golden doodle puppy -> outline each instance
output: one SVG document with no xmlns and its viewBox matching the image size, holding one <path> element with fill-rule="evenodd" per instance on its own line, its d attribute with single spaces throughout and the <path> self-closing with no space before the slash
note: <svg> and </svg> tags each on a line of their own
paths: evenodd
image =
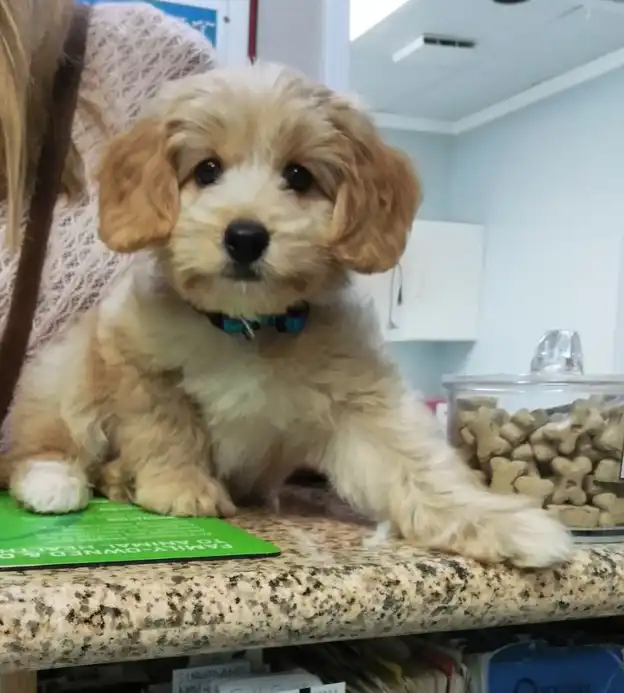
<svg viewBox="0 0 624 693">
<path fill-rule="evenodd" d="M 104 158 L 100 176 L 100 235 L 107 246 L 121 253 L 138 253 L 135 266 L 98 307 L 78 320 L 26 368 L 13 413 L 12 491 L 17 500 L 34 512 L 63 513 L 86 506 L 92 485 L 155 512 L 177 515 L 232 515 L 238 502 L 271 495 L 295 469 L 306 465 L 326 474 L 337 492 L 353 506 L 421 546 L 465 555 L 486 562 L 509 561 L 521 566 L 542 567 L 568 559 L 571 543 L 566 529 L 523 497 L 496 495 L 478 484 L 438 431 L 430 413 L 412 398 L 384 353 L 375 317 L 350 291 L 350 274 L 383 271 L 398 263 L 420 200 L 419 186 L 406 157 L 385 145 L 368 117 L 347 100 L 278 65 L 261 65 L 237 70 L 217 70 L 169 84 L 132 128 L 115 140 Z"/>
</svg>

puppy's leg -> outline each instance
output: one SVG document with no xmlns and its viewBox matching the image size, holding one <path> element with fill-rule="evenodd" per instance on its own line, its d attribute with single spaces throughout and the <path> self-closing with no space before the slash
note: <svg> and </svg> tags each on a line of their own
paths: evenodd
<svg viewBox="0 0 624 693">
<path fill-rule="evenodd" d="M 123 382 L 118 405 L 119 416 L 115 438 L 120 460 L 114 464 L 134 481 L 134 501 L 147 510 L 161 514 L 181 516 L 230 516 L 236 510 L 226 489 L 211 473 L 210 441 L 193 406 L 179 390 L 155 379 L 149 381 L 144 377 Z"/>
<path fill-rule="evenodd" d="M 20 379 L 10 415 L 7 436 L 9 447 L 0 477 L 3 483 L 8 471 L 12 495 L 29 510 L 39 513 L 67 513 L 85 508 L 90 498 L 93 469 L 108 456 L 108 442 L 101 424 L 100 412 L 94 402 L 94 352 L 89 348 L 95 314 L 85 316 L 73 324 L 63 336 L 51 342 L 32 360 L 28 362 Z"/>
<path fill-rule="evenodd" d="M 54 403 L 40 402 L 33 398 L 24 396 L 16 401 L 12 421 L 11 439 L 12 444 L 7 456 L 2 462 L 1 477 L 9 476 L 9 487 L 14 498 L 29 511 L 44 514 L 63 514 L 83 509 L 88 505 L 91 495 L 90 470 L 105 450 L 106 444 L 96 426 L 80 425 L 78 417 L 73 417 L 76 428 L 85 434 L 80 438 L 83 445 L 78 445 L 70 433 L 67 423 L 63 418 L 57 415 L 59 407 Z"/>
<path fill-rule="evenodd" d="M 32 512 L 44 514 L 64 514 L 85 508 L 88 504 L 91 492 L 84 466 L 60 452 L 48 452 L 36 454 L 14 462 L 10 485 L 12 494 L 19 503 Z"/>
<path fill-rule="evenodd" d="M 129 473 L 128 467 L 122 460 L 118 458 L 101 465 L 97 472 L 97 476 L 94 484 L 98 491 L 112 502 L 119 503 L 130 503 L 134 497 L 134 479 Z"/>
<path fill-rule="evenodd" d="M 136 481 L 135 502 L 142 507 L 155 513 L 178 516 L 229 517 L 236 513 L 236 509 L 226 489 L 221 482 L 197 466 L 180 467 L 174 472 L 163 465 L 150 463 L 137 472 Z"/>
<path fill-rule="evenodd" d="M 434 426 L 432 418 L 422 405 L 407 398 L 395 403 L 385 401 L 380 393 L 377 407 L 350 405 L 343 411 L 323 461 L 323 468 L 329 475 L 337 491 L 354 506 L 381 521 L 389 521 L 395 530 L 425 547 L 461 554 L 488 563 L 506 561 L 525 567 L 543 567 L 567 560 L 571 552 L 571 538 L 563 526 L 522 497 L 498 495 L 477 484 L 467 467 L 447 444 Z"/>
</svg>

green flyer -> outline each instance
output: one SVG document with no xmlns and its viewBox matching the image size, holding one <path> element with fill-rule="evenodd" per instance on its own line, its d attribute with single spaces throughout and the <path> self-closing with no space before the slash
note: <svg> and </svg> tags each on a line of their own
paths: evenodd
<svg viewBox="0 0 624 693">
<path fill-rule="evenodd" d="M 85 565 L 202 560 L 275 556 L 281 553 L 277 547 L 246 532 L 222 520 L 214 518 L 178 518 L 155 515 L 131 505 L 112 503 L 103 499 L 93 499 L 86 511 L 60 516 L 45 516 L 32 514 L 18 507 L 8 494 L 0 492 L 0 570 L 28 568 L 73 567 Z"/>
</svg>

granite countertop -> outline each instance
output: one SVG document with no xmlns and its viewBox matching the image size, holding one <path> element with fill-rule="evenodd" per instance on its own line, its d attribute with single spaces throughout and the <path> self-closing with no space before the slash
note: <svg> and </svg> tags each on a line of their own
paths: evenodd
<svg viewBox="0 0 624 693">
<path fill-rule="evenodd" d="M 561 570 L 530 573 L 503 568 L 486 568 L 467 560 L 423 553 L 404 542 L 396 541 L 365 549 L 363 542 L 373 531 L 335 500 L 317 491 L 287 492 L 279 516 L 267 511 L 251 511 L 235 519 L 237 524 L 281 546 L 282 557 L 257 560 L 160 564 L 28 572 L 0 573 L 0 669 L 38 669 L 259 646 L 276 645 L 614 615 L 624 613 L 624 544 L 580 548 L 573 564 Z"/>
</svg>

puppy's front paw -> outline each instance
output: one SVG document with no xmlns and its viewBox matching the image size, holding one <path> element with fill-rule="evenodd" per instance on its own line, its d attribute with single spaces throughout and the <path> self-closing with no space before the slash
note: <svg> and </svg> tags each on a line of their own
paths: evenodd
<svg viewBox="0 0 624 693">
<path fill-rule="evenodd" d="M 147 483 L 141 483 L 137 480 L 135 496 L 135 502 L 142 507 L 158 514 L 185 517 L 227 517 L 233 515 L 236 509 L 227 491 L 219 481 L 205 474 L 199 472 L 182 479 L 174 479 L 152 480 Z"/>
<path fill-rule="evenodd" d="M 497 539 L 499 543 L 501 555 L 516 566 L 527 568 L 544 568 L 569 561 L 573 552 L 573 541 L 570 532 L 558 521 L 539 508 L 526 508 L 502 517 Z"/>
<path fill-rule="evenodd" d="M 11 492 L 15 499 L 27 509 L 33 512 L 43 514 L 64 514 L 83 509 L 87 506 L 90 498 L 90 489 L 87 478 L 83 470 L 68 460 L 35 458 L 18 462 L 11 480 Z"/>
<path fill-rule="evenodd" d="M 518 496 L 496 496 L 482 497 L 482 508 L 477 503 L 471 507 L 449 507 L 432 515 L 422 512 L 422 506 L 414 512 L 401 515 L 394 524 L 403 536 L 414 539 L 422 546 L 460 555 L 488 564 L 507 562 L 523 568 L 544 568 L 568 561 L 572 556 L 573 544 L 571 535 L 564 526 L 545 511 L 529 504 L 525 499 Z"/>
<path fill-rule="evenodd" d="M 564 526 L 541 509 L 533 507 L 523 507 L 518 509 L 486 514 L 470 523 L 459 524 L 446 543 L 436 547 L 471 558 L 483 563 L 508 563 L 525 568 L 545 568 L 566 562 L 571 558 L 573 547 L 572 537 Z"/>
</svg>

